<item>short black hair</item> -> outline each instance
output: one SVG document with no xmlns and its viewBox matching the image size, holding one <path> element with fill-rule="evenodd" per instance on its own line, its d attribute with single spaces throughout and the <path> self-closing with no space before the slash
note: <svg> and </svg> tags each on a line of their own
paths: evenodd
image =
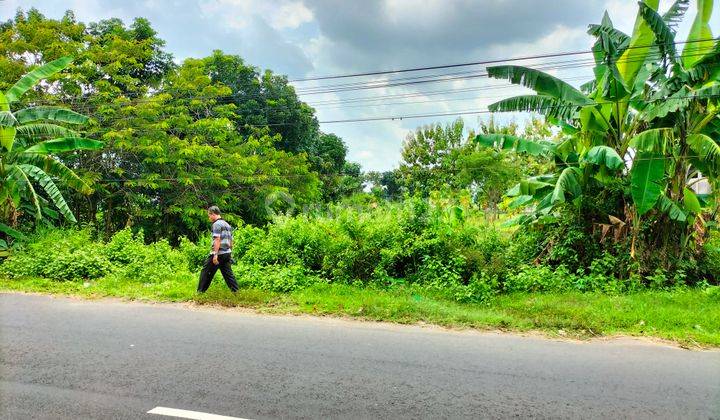
<svg viewBox="0 0 720 420">
<path fill-rule="evenodd" d="M 208 211 L 208 212 L 216 215 L 220 215 L 221 213 L 219 207 L 215 206 L 211 206 L 207 209 Z"/>
</svg>

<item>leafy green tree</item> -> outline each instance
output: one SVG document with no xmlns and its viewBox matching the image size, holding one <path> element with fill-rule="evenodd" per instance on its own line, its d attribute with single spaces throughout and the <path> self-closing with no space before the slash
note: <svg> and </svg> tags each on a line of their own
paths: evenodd
<svg viewBox="0 0 720 420">
<path fill-rule="evenodd" d="M 361 164 L 354 162 L 345 162 L 343 166 L 342 170 L 338 179 L 336 190 L 335 199 L 345 197 L 362 192 L 364 179 L 362 173 Z"/>
<path fill-rule="evenodd" d="M 402 198 L 403 189 L 399 172 L 398 170 L 393 170 L 389 171 L 381 172 L 379 179 L 379 185 L 383 188 L 383 192 L 386 199 L 391 200 L 396 200 Z"/>
<path fill-rule="evenodd" d="M 314 115 L 314 110 L 298 99 L 293 87 L 289 85 L 286 77 L 277 75 L 268 70 L 262 73 L 256 68 L 245 64 L 240 56 L 224 54 L 220 51 L 214 51 L 212 55 L 203 60 L 213 81 L 221 83 L 229 88 L 232 101 L 236 106 L 236 122 L 244 134 L 249 134 L 254 127 L 268 126 L 272 135 L 279 134 L 277 146 L 281 150 L 296 153 L 310 150 L 317 142 L 320 135 L 318 122 Z"/>
<path fill-rule="evenodd" d="M 129 223 L 146 229 L 148 238 L 195 236 L 206 224 L 205 207 L 211 203 L 219 205 L 230 218 L 238 218 L 249 223 L 261 224 L 268 220 L 266 198 L 273 193 L 280 192 L 290 195 L 298 206 L 318 199 L 320 187 L 318 176 L 312 172 L 304 155 L 295 155 L 275 148 L 279 135 L 271 135 L 268 129 L 255 128 L 250 135 L 240 134 L 234 121 L 236 106 L 224 100 L 231 90 L 220 82 L 214 82 L 206 70 L 204 60 L 188 59 L 172 74 L 165 79 L 163 89 L 146 101 L 130 103 L 117 109 L 122 118 L 99 119 L 98 123 L 107 129 L 104 138 L 115 154 L 98 157 L 106 173 L 118 182 L 109 184 L 108 198 L 98 205 L 109 233 Z"/>
<path fill-rule="evenodd" d="M 520 175 L 547 166 L 549 160 L 488 150 L 472 140 L 476 136 L 473 130 L 468 137 L 464 133 L 464 124 L 461 118 L 444 127 L 440 125 L 423 127 L 408 135 L 402 151 L 403 160 L 396 174 L 387 174 L 396 185 L 392 189 L 391 196 L 397 196 L 401 187 L 406 188 L 409 192 L 426 196 L 432 191 L 469 189 L 476 203 L 494 212 L 498 211 L 497 206 L 501 199 L 503 191 Z M 517 135 L 518 124 L 498 125 L 492 117 L 488 121 L 480 123 L 479 132 L 483 134 L 506 134 Z M 530 138 L 541 138 L 552 134 L 546 124 L 538 119 L 532 119 L 525 126 L 525 135 Z"/>
<path fill-rule="evenodd" d="M 205 227 L 203 207 L 210 203 L 221 205 L 229 215 L 250 223 L 264 224 L 268 219 L 267 198 L 274 194 L 290 194 L 295 206 L 359 190 L 359 174 L 345 162 L 345 146 L 340 138 L 320 133 L 313 109 L 301 102 L 285 78 L 248 65 L 239 57 L 216 52 L 204 59 L 190 59 L 178 67 L 164 48 L 164 44 L 146 19 L 137 18 L 128 27 L 118 18 L 87 24 L 78 22 L 69 10 L 61 20 L 48 19 L 35 9 L 25 12 L 19 11 L 13 19 L 0 25 L 0 88 L 9 88 L 15 78 L 32 68 L 64 55 L 72 55 L 77 58 L 60 77 L 52 76 L 23 97 L 24 104 L 70 106 L 90 116 L 85 135 L 104 140 L 107 146 L 102 153 L 85 152 L 59 156 L 60 160 L 86 182 L 95 181 L 96 191 L 88 198 L 78 194 L 67 194 L 68 205 L 82 221 L 101 223 L 107 234 L 128 225 L 145 228 L 148 241 L 162 237 L 195 236 Z"/>
<path fill-rule="evenodd" d="M 404 184 L 410 193 L 427 197 L 431 191 L 438 190 L 444 187 L 455 188 L 455 176 L 458 171 L 458 158 L 460 149 L 464 142 L 464 121 L 460 118 L 454 122 L 445 126 L 438 124 L 421 127 L 409 134 L 406 138 L 401 151 L 402 161 L 398 169 Z"/>
<path fill-rule="evenodd" d="M 233 120 L 242 134 L 247 135 L 253 132 L 256 127 L 268 127 L 270 135 L 276 139 L 275 147 L 286 152 L 307 154 L 312 170 L 318 173 L 323 183 L 323 200 L 334 201 L 347 193 L 340 190 L 341 184 L 349 182 L 345 178 L 350 174 L 343 173 L 346 162 L 347 147 L 342 139 L 334 134 L 322 133 L 312 108 L 298 99 L 293 87 L 289 85 L 286 77 L 273 74 L 270 70 L 261 73 L 258 69 L 247 64 L 239 56 L 226 54 L 215 50 L 211 56 L 202 60 L 213 82 L 220 83 L 230 89 L 229 97 L 235 108 Z"/>
</svg>

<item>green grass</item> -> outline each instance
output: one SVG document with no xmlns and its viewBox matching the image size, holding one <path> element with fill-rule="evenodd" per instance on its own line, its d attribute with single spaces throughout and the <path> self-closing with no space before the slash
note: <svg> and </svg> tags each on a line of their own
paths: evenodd
<svg viewBox="0 0 720 420">
<path fill-rule="evenodd" d="M 366 289 L 343 285 L 320 285 L 288 294 L 282 294 L 246 288 L 233 295 L 227 290 L 221 280 L 217 279 L 206 294 L 196 295 L 194 283 L 165 283 L 145 285 L 140 283 L 122 282 L 105 279 L 90 283 L 74 282 L 61 282 L 43 279 L 23 279 L 0 279 L 0 291 L 35 292 L 76 296 L 88 298 L 117 297 L 134 300 L 170 302 L 194 302 L 198 304 L 253 308 L 264 313 L 280 313 L 343 316 L 371 320 L 412 324 L 421 322 L 449 327 L 526 332 L 537 331 L 556 337 L 590 338 L 595 336 L 618 335 L 644 336 L 666 339 L 687 347 L 720 347 L 720 294 L 696 289 L 682 289 L 671 291 L 645 291 L 621 295 L 570 292 L 562 293 L 501 295 L 488 304 L 462 304 L 406 287 L 384 290 Z"/>
</svg>

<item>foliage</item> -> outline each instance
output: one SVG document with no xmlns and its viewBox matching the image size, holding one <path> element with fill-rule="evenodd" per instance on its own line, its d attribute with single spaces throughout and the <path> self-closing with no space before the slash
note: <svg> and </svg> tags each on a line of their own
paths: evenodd
<svg viewBox="0 0 720 420">
<path fill-rule="evenodd" d="M 191 278 L 187 253 L 171 248 L 166 240 L 146 245 L 142 233 L 134 234 L 128 229 L 117 232 L 108 243 L 103 243 L 92 236 L 90 230 L 66 230 L 42 229 L 29 238 L 24 248 L 8 258 L 0 267 L 4 275 L 10 277 L 34 276 L 64 281 L 91 280 L 107 278 L 117 281 L 145 284 L 161 283 L 178 279 L 187 281 Z"/>
<path fill-rule="evenodd" d="M 331 206 L 323 213 L 276 217 L 265 230 L 242 224 L 235 231 L 234 257 L 237 261 L 236 274 L 243 287 L 286 293 L 323 283 L 348 284 L 369 288 L 390 289 L 404 285 L 460 302 L 488 303 L 503 293 L 551 293 L 568 291 L 618 293 L 635 291 L 646 288 L 671 289 L 688 285 L 717 283 L 717 236 L 706 243 L 706 259 L 686 264 L 676 264 L 672 271 L 659 264 L 646 276 L 627 275 L 633 260 L 610 245 L 600 246 L 595 238 L 587 236 L 584 219 L 560 219 L 547 225 L 533 224 L 514 230 L 506 230 L 487 223 L 484 214 L 471 206 L 468 198 L 434 196 L 428 200 L 412 199 L 397 203 L 373 203 L 360 206 Z M 4 261 L 0 269 L 7 278 L 38 277 L 69 281 L 106 279 L 114 284 L 135 283 L 156 287 L 178 281 L 194 285 L 209 248 L 209 236 L 197 244 L 183 238 L 176 249 L 163 240 L 147 244 L 142 231 L 121 230 L 104 243 L 93 235 L 90 230 L 62 230 L 42 229 L 26 240 L 24 247 Z"/>
<path fill-rule="evenodd" d="M 707 274 L 717 282 L 720 280 L 720 234 L 716 231 L 711 235 L 709 239 L 704 245 L 704 251 L 701 263 L 707 270 Z"/>
<path fill-rule="evenodd" d="M 702 243 L 707 232 L 706 221 L 716 215 L 719 203 L 717 192 L 717 161 L 720 154 L 720 105 L 716 94 L 720 85 L 718 74 L 718 45 L 700 37 L 712 38 L 708 24 L 712 11 L 712 1 L 698 3 L 698 14 L 690 37 L 681 62 L 676 51 L 675 28 L 688 4 L 679 1 L 663 17 L 657 13 L 657 0 L 640 3 L 634 33 L 630 36 L 615 29 L 607 13 L 599 25 L 591 25 L 589 33 L 594 36 L 595 79 L 580 90 L 538 70 L 517 66 L 498 66 L 487 69 L 490 77 L 504 79 L 534 90 L 537 95 L 516 97 L 491 105 L 490 109 L 498 111 L 534 111 L 543 115 L 557 127 L 561 137 L 550 141 L 481 132 L 475 139 L 477 144 L 496 150 L 512 150 L 519 154 L 550 155 L 555 163 L 553 170 L 523 180 L 507 192 L 514 208 L 529 207 L 529 213 L 518 219 L 521 223 L 546 223 L 576 215 L 589 222 L 578 235 L 590 238 L 593 232 L 604 231 L 597 239 L 603 240 L 612 229 L 617 243 L 630 235 L 629 252 L 638 262 L 633 269 L 649 274 L 653 269 L 654 249 L 664 256 L 667 268 L 698 257 L 702 250 L 695 244 Z M 698 177 L 707 179 L 715 193 L 701 204 L 691 186 Z M 613 205 L 602 209 L 586 204 L 594 198 L 617 194 L 622 192 Z"/>
<path fill-rule="evenodd" d="M 15 227 L 25 208 L 29 208 L 37 221 L 48 215 L 57 217 L 55 210 L 50 208 L 50 202 L 69 222 L 77 222 L 56 181 L 89 195 L 91 188 L 77 174 L 55 157 L 60 154 L 82 150 L 96 150 L 104 147 L 101 142 L 83 138 L 62 124 L 84 124 L 88 118 L 64 108 L 31 107 L 12 112 L 11 108 L 27 92 L 44 80 L 58 73 L 71 63 L 71 57 L 63 57 L 31 70 L 4 92 L 0 92 L 0 114 L 3 118 L 0 122 L 0 224 L 7 227 L 3 232 L 8 236 L 2 245 L 3 251 L 8 250 L 7 243 L 10 238 L 20 239 L 18 233 L 6 225 Z M 95 259 L 91 257 L 86 263 L 88 267 L 92 266 Z"/>
<path fill-rule="evenodd" d="M 241 264 L 234 268 L 239 286 L 242 288 L 247 288 L 265 290 L 274 292 L 287 293 L 306 288 L 316 284 L 326 282 L 317 276 L 312 274 L 305 268 L 299 265 L 273 266 L 245 265 Z"/>
<path fill-rule="evenodd" d="M 447 191 L 470 190 L 475 202 L 492 213 L 497 213 L 502 191 L 510 187 L 513 179 L 535 169 L 543 168 L 547 159 L 535 156 L 520 156 L 502 151 L 491 151 L 471 141 L 475 136 L 473 131 L 468 138 L 464 134 L 464 121 L 460 119 L 444 127 L 439 124 L 418 128 L 414 133 L 410 133 L 403 144 L 401 164 L 397 171 L 383 174 L 383 179 L 372 179 L 373 184 L 383 185 L 387 192 L 386 197 L 397 197 L 399 191 L 406 191 L 413 195 L 428 197 L 432 191 Z M 519 130 L 516 124 L 500 126 L 492 119 L 480 123 L 479 132 L 489 136 L 516 136 Z M 552 135 L 548 128 L 541 120 L 533 119 L 526 124 L 524 131 L 525 136 L 532 139 Z M 510 149 L 512 143 L 508 141 L 506 149 Z M 535 145 L 534 141 L 523 144 Z"/>
<path fill-rule="evenodd" d="M 209 57 L 198 59 L 190 58 L 177 66 L 164 48 L 164 43 L 146 19 L 137 18 L 129 26 L 115 18 L 87 24 L 79 22 L 70 11 L 61 20 L 48 19 L 35 9 L 29 9 L 0 26 L 0 89 L 10 88 L 15 79 L 35 67 L 65 56 L 74 56 L 75 60 L 60 77 L 50 76 L 46 83 L 29 91 L 24 98 L 25 102 L 61 106 L 77 101 L 90 118 L 86 135 L 105 141 L 105 153 L 82 153 L 60 156 L 62 163 L 78 170 L 78 175 L 86 184 L 95 181 L 95 192 L 89 197 L 73 194 L 66 197 L 69 208 L 73 208 L 79 221 L 102 224 L 105 237 L 127 226 L 145 229 L 147 241 L 167 238 L 175 244 L 183 235 L 196 240 L 204 223 L 204 206 L 218 204 L 230 219 L 262 225 L 272 217 L 270 198 L 281 193 L 293 206 L 302 207 L 323 200 L 335 200 L 360 190 L 360 169 L 345 161 L 346 148 L 342 139 L 319 131 L 313 109 L 299 100 L 286 78 L 247 64 L 239 57 L 216 51 Z"/>
</svg>

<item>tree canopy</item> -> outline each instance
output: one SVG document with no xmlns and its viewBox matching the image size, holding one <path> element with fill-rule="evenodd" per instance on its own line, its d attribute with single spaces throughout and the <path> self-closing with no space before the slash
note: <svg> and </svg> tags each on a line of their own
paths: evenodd
<svg viewBox="0 0 720 420">
<path fill-rule="evenodd" d="M 106 143 L 103 152 L 79 152 L 60 157 L 64 164 L 74 169 L 84 182 L 95 184 L 95 191 L 89 198 L 69 193 L 67 201 L 80 222 L 99 222 L 108 234 L 128 225 L 147 228 L 148 240 L 164 237 L 195 236 L 204 225 L 204 207 L 211 203 L 221 206 L 231 218 L 261 225 L 269 219 L 266 196 L 277 191 L 291 195 L 296 204 L 338 199 L 360 189 L 360 171 L 346 161 L 347 149 L 341 137 L 321 132 L 314 110 L 299 99 L 285 77 L 248 65 L 241 57 L 216 51 L 206 58 L 190 58 L 178 64 L 164 48 L 165 44 L 146 19 L 136 18 L 129 26 L 117 18 L 90 23 L 79 22 L 70 10 L 59 20 L 46 18 L 37 10 L 19 11 L 14 18 L 0 25 L 0 90 L 7 89 L 24 74 L 62 56 L 75 57 L 64 72 L 46 78 L 46 82 L 31 89 L 21 100 L 21 106 L 63 106 L 89 116 L 89 121 L 80 134 Z"/>
</svg>

